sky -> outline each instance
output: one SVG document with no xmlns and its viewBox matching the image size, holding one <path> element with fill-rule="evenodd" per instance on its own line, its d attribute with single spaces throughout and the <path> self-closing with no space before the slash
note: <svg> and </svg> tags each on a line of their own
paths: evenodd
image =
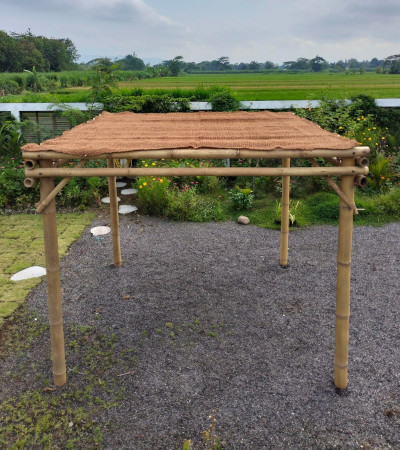
<svg viewBox="0 0 400 450">
<path fill-rule="evenodd" d="M 256 61 L 260 62 L 271 61 L 278 64 L 301 57 L 310 58 L 320 55 L 330 62 L 353 58 L 360 60 L 381 59 L 394 54 L 400 54 L 400 0 L 11 0 L 0 0 L 0 31 L 23 33 L 29 28 L 33 34 L 57 38 L 71 38 L 81 56 L 80 60 L 85 62 L 98 57 L 121 57 L 134 52 L 142 59 L 168 60 L 180 55 L 187 61 L 199 62 L 228 56 L 231 63 Z"/>
</svg>

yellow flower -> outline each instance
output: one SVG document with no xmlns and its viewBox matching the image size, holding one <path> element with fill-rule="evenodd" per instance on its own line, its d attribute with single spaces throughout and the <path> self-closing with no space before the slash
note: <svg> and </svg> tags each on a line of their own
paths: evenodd
<svg viewBox="0 0 400 450">
<path fill-rule="evenodd" d="M 339 129 L 343 129 L 343 127 L 341 126 L 339 126 Z"/>
<path fill-rule="evenodd" d="M 373 127 L 373 130 L 376 130 L 376 127 Z"/>
<path fill-rule="evenodd" d="M 146 186 L 147 184 L 147 182 L 143 182 L 143 186 Z"/>
<path fill-rule="evenodd" d="M 162 179 L 160 179 L 160 183 L 161 183 L 165 180 Z"/>
<path fill-rule="evenodd" d="M 145 163 L 145 160 L 140 161 L 143 163 Z"/>
<path fill-rule="evenodd" d="M 368 140 L 371 141 L 372 140 L 369 136 Z"/>
<path fill-rule="evenodd" d="M 141 185 L 138 187 L 141 189 L 144 187 Z"/>
<path fill-rule="evenodd" d="M 154 162 L 153 161 L 152 166 L 155 166 L 156 164 L 156 162 Z"/>
<path fill-rule="evenodd" d="M 384 137 L 380 138 L 383 140 L 386 138 Z"/>
<path fill-rule="evenodd" d="M 145 164 L 145 167 L 148 167 L 148 164 Z"/>
</svg>

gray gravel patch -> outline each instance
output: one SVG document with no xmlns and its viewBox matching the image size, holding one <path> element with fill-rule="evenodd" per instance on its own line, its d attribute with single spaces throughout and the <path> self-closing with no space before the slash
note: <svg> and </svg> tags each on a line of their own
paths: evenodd
<svg viewBox="0 0 400 450">
<path fill-rule="evenodd" d="M 334 326 L 336 275 L 337 227 L 321 226 L 291 231 L 289 245 L 289 268 L 279 267 L 279 231 L 229 223 L 174 223 L 147 217 L 120 217 L 123 267 L 112 267 L 111 235 L 95 237 L 90 234 L 90 227 L 108 224 L 106 219 L 97 219 L 73 245 L 62 262 L 63 309 L 65 322 L 93 326 L 101 332 L 113 331 L 123 344 L 138 349 L 138 358 L 131 372 L 121 378 L 127 391 L 125 398 L 118 406 L 105 412 L 101 420 L 114 424 L 104 436 L 104 447 L 111 449 L 181 449 L 184 439 L 190 439 L 201 449 L 201 432 L 208 428 L 213 409 L 217 420 L 216 433 L 227 449 L 343 448 L 400 448 L 400 243 L 400 222 L 378 228 L 357 226 L 354 231 L 352 275 L 352 306 L 350 332 L 349 388 L 341 394 L 333 386 Z M 45 282 L 29 297 L 29 308 L 46 314 Z M 47 357 L 48 348 L 36 350 Z"/>
</svg>

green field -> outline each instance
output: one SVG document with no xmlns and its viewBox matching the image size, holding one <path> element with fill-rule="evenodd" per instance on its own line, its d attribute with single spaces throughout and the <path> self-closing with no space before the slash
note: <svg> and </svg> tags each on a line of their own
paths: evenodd
<svg viewBox="0 0 400 450">
<path fill-rule="evenodd" d="M 131 82 L 118 82 L 119 87 L 139 88 L 147 90 L 164 89 L 172 90 L 177 89 L 194 89 L 200 86 L 209 87 L 213 85 L 230 87 L 236 95 L 239 100 L 300 100 L 319 99 L 323 97 L 336 98 L 347 98 L 361 93 L 370 95 L 375 98 L 400 98 L 400 75 L 365 73 L 361 75 L 340 73 L 300 73 L 296 74 L 276 73 L 255 74 L 247 73 L 245 74 L 218 74 L 190 75 L 175 77 L 144 79 Z"/>
<path fill-rule="evenodd" d="M 239 100 L 308 100 L 326 98 L 349 98 L 358 94 L 367 94 L 374 98 L 400 98 L 400 75 L 368 73 L 361 74 L 347 73 L 298 73 L 272 72 L 270 73 L 236 73 L 194 74 L 171 77 L 140 79 L 133 81 L 119 81 L 116 86 L 127 89 L 140 88 L 149 94 L 170 92 L 175 97 L 193 97 L 195 89 L 200 87 L 209 88 L 213 86 L 230 87 Z M 61 80 L 71 79 L 72 87 L 65 87 L 56 89 L 49 92 L 35 94 L 30 91 L 21 95 L 8 95 L 0 98 L 0 102 L 82 102 L 89 101 L 90 77 L 94 72 L 81 72 L 75 71 L 51 74 Z M 7 78 L 14 74 L 0 74 L 0 83 Z M 122 72 L 124 78 L 133 77 L 133 73 Z"/>
</svg>

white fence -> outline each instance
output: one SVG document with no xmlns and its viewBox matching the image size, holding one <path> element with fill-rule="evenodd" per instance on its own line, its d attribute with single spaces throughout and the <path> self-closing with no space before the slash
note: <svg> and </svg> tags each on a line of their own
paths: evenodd
<svg viewBox="0 0 400 450">
<path fill-rule="evenodd" d="M 319 106 L 320 100 L 281 100 L 279 101 L 241 101 L 242 109 L 257 110 L 281 110 L 295 108 L 313 108 Z M 59 105 L 52 103 L 0 103 L 0 113 L 10 112 L 19 122 L 21 119 L 21 113 L 39 113 L 56 111 L 60 109 Z M 392 98 L 388 99 L 376 99 L 376 104 L 381 107 L 400 107 L 400 98 Z M 65 105 L 84 111 L 94 107 L 97 109 L 102 109 L 103 105 L 99 103 L 89 105 L 85 103 L 65 103 Z M 190 108 L 194 111 L 207 111 L 212 109 L 211 104 L 207 102 L 190 102 Z"/>
</svg>

